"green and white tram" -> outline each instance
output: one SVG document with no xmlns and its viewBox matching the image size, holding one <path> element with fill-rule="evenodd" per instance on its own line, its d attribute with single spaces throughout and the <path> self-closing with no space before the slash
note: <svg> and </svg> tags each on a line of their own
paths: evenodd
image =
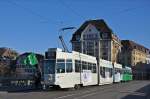
<svg viewBox="0 0 150 99">
<path fill-rule="evenodd" d="M 81 86 L 96 85 L 97 85 L 98 81 L 97 70 L 97 63 L 96 58 L 88 55 L 83 54 L 76 52 L 73 51 L 72 53 L 64 52 L 61 50 L 57 48 L 50 48 L 47 54 L 48 55 L 48 59 L 45 59 L 44 62 L 44 78 L 45 86 L 58 86 L 61 88 L 77 88 Z"/>
<path fill-rule="evenodd" d="M 134 79 L 133 78 L 132 75 L 133 77 L 132 73 L 132 69 L 131 68 L 126 66 L 126 67 L 122 69 L 122 82 L 130 81 Z"/>
</svg>

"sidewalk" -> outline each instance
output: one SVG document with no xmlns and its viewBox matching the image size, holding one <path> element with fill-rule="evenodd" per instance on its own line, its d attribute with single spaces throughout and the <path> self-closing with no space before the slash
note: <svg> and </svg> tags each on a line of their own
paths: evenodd
<svg viewBox="0 0 150 99">
<path fill-rule="evenodd" d="M 25 86 L 21 87 L 17 86 L 2 86 L 4 87 L 0 87 L 0 93 L 14 92 L 25 91 L 29 90 L 33 90 L 34 89 L 33 86 Z"/>
</svg>

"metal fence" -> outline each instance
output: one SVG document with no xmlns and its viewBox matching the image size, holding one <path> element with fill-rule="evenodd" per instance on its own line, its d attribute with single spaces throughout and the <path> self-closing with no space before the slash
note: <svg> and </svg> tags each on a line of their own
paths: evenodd
<svg viewBox="0 0 150 99">
<path fill-rule="evenodd" d="M 21 77 L 0 77 L 0 90 L 8 91 L 13 90 L 30 89 L 34 88 L 34 81 L 32 77 L 23 77 L 19 76 Z"/>
</svg>

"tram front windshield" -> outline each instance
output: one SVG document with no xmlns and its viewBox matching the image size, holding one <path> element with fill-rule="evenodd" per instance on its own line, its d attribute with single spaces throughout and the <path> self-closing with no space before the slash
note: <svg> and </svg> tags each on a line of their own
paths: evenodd
<svg viewBox="0 0 150 99">
<path fill-rule="evenodd" d="M 54 74 L 55 72 L 55 66 L 56 60 L 44 60 L 44 74 Z"/>
</svg>

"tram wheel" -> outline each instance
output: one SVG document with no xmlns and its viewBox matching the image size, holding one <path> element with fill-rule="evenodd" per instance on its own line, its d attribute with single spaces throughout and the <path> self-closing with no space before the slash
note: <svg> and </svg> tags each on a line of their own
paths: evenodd
<svg viewBox="0 0 150 99">
<path fill-rule="evenodd" d="M 53 86 L 52 89 L 57 90 L 61 89 L 60 88 L 60 86 Z"/>
<path fill-rule="evenodd" d="M 45 90 L 49 89 L 49 86 L 47 85 L 43 85 L 43 90 Z"/>
<path fill-rule="evenodd" d="M 78 90 L 79 88 L 80 90 L 81 85 L 77 84 L 74 86 L 74 89 Z"/>
</svg>

